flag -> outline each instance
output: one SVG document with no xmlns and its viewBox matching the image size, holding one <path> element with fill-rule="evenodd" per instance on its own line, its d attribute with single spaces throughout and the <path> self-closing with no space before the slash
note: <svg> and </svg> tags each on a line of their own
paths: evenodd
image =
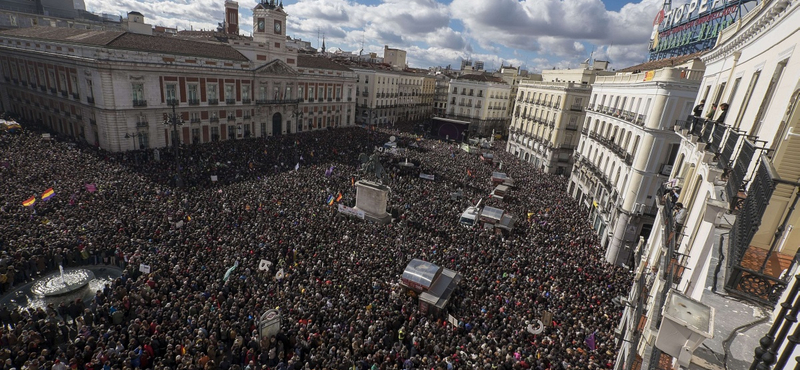
<svg viewBox="0 0 800 370">
<path fill-rule="evenodd" d="M 48 200 L 55 195 L 53 188 L 49 188 L 43 193 L 41 197 L 44 201 Z"/>
<path fill-rule="evenodd" d="M 351 177 L 351 186 L 354 186 L 354 177 Z"/>
<path fill-rule="evenodd" d="M 336 202 L 338 202 L 342 199 L 343 195 L 342 196 L 341 192 L 339 192 L 337 197 L 336 198 Z"/>
<path fill-rule="evenodd" d="M 586 345 L 588 346 L 591 351 L 595 351 L 596 349 L 596 336 L 594 331 L 593 333 L 587 336 L 585 340 Z"/>
<path fill-rule="evenodd" d="M 86 184 L 85 187 L 88 192 L 92 193 L 96 191 L 97 191 L 97 189 L 96 184 L 92 183 L 93 184 Z"/>
<path fill-rule="evenodd" d="M 239 261 L 237 260 L 234 265 L 227 270 L 223 278 L 223 281 L 227 281 L 234 270 L 238 267 L 239 263 Z"/>
<path fill-rule="evenodd" d="M 328 205 L 332 205 L 334 202 L 334 197 L 333 195 L 329 195 L 326 202 L 327 202 Z"/>
<path fill-rule="evenodd" d="M 296 172 L 298 170 L 300 165 L 299 166 L 299 162 L 298 162 L 295 167 L 296 168 L 294 168 Z"/>
<path fill-rule="evenodd" d="M 332 176 L 334 168 L 335 168 L 334 166 L 330 166 L 325 172 L 325 176 L 328 177 Z"/>
<path fill-rule="evenodd" d="M 471 177 L 473 176 L 472 172 L 468 169 L 467 170 L 467 174 Z"/>
<path fill-rule="evenodd" d="M 35 197 L 32 197 L 22 202 L 23 206 L 27 207 L 31 206 L 35 203 L 36 199 Z"/>
<path fill-rule="evenodd" d="M 70 198 L 69 204 L 72 205 L 74 205 L 76 201 L 76 197 L 77 193 L 73 193 Z"/>
</svg>

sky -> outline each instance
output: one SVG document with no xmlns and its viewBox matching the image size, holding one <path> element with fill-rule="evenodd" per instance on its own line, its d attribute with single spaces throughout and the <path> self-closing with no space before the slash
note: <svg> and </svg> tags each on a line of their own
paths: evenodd
<svg viewBox="0 0 800 370">
<path fill-rule="evenodd" d="M 591 56 L 595 59 L 610 61 L 612 69 L 622 69 L 645 61 L 654 19 L 664 0 L 643 0 L 636 2 L 617 0 L 283 0 L 284 9 L 288 14 L 286 35 L 312 42 L 312 47 L 318 47 L 323 35 L 328 49 L 382 54 L 384 46 L 406 50 L 409 66 L 419 68 L 450 65 L 458 70 L 462 59 L 484 61 L 486 69 L 498 69 L 501 64 L 519 66 L 533 72 L 555 68 L 559 69 L 574 68 Z M 183 29 L 214 29 L 223 18 L 224 0 L 85 0 L 87 9 L 96 13 L 123 14 L 135 10 L 144 14 L 147 23 Z M 248 36 L 252 31 L 252 10 L 258 0 L 239 0 L 240 32 Z"/>
</svg>

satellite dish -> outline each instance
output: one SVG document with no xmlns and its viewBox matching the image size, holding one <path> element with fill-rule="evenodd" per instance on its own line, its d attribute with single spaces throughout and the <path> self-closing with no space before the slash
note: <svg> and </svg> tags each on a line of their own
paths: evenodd
<svg viewBox="0 0 800 370">
<path fill-rule="evenodd" d="M 394 136 L 390 136 L 389 140 L 391 141 L 389 142 L 394 142 L 396 141 L 396 137 Z"/>
<path fill-rule="evenodd" d="M 527 330 L 530 334 L 534 334 L 534 335 L 542 333 L 544 329 L 544 326 L 541 320 L 535 320 L 538 324 L 538 326 L 534 327 L 534 324 L 530 324 L 527 326 Z"/>
</svg>

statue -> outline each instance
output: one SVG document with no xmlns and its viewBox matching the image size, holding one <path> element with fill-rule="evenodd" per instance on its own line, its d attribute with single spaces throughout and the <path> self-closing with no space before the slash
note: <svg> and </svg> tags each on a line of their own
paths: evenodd
<svg viewBox="0 0 800 370">
<path fill-rule="evenodd" d="M 382 184 L 384 179 L 387 175 L 385 170 L 380 161 L 378 153 L 374 153 L 368 156 L 366 153 L 361 153 L 359 156 L 359 160 L 362 164 L 361 169 L 368 174 L 374 174 L 375 180 Z"/>
</svg>

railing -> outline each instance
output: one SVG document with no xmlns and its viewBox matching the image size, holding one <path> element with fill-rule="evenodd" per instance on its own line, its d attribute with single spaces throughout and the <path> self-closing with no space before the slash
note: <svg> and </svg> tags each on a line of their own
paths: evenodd
<svg viewBox="0 0 800 370">
<path fill-rule="evenodd" d="M 643 126 L 645 122 L 646 118 L 647 117 L 643 114 L 638 114 L 634 122 L 636 124 L 640 126 Z"/>
<path fill-rule="evenodd" d="M 236 117 L 231 115 L 229 115 L 228 117 L 227 115 L 227 119 L 230 123 L 230 121 L 235 121 L 236 119 Z"/>
<path fill-rule="evenodd" d="M 226 98 L 225 100 L 226 104 L 231 105 L 236 104 L 236 100 L 234 99 L 228 99 Z"/>
<path fill-rule="evenodd" d="M 247 113 L 243 115 L 243 119 L 246 120 L 250 119 L 253 117 L 248 113 Z"/>
<path fill-rule="evenodd" d="M 68 96 L 68 92 L 64 90 L 62 90 L 61 92 L 60 90 L 60 94 L 62 97 L 66 97 Z"/>
<path fill-rule="evenodd" d="M 210 123 L 217 123 L 219 122 L 219 118 L 217 117 L 211 117 L 209 120 Z"/>
<path fill-rule="evenodd" d="M 739 153 L 730 171 L 726 185 L 726 190 L 730 203 L 730 210 L 735 211 L 738 207 L 741 199 L 737 196 L 742 186 L 749 167 L 755 154 L 755 145 L 745 138 L 742 143 Z"/>
<path fill-rule="evenodd" d="M 786 286 L 785 282 L 775 277 L 764 274 L 763 265 L 758 269 L 754 266 L 743 266 L 742 262 L 746 251 L 750 248 L 750 244 L 758 229 L 771 197 L 777 185 L 775 180 L 779 178 L 766 155 L 762 155 L 747 196 L 730 232 L 728 249 L 729 265 L 732 269 L 730 276 L 725 286 L 727 292 L 754 301 L 770 305 L 776 304 Z"/>
<path fill-rule="evenodd" d="M 135 99 L 132 101 L 133 107 L 146 107 L 147 105 L 147 101 L 145 100 L 137 100 Z"/>
<path fill-rule="evenodd" d="M 136 123 L 136 127 L 139 128 L 147 128 L 148 126 L 148 122 L 146 121 L 137 121 Z"/>
<path fill-rule="evenodd" d="M 297 104 L 301 102 L 301 99 L 290 99 L 268 100 L 264 100 L 258 99 L 260 100 L 256 100 L 256 104 L 272 105 L 289 104 Z"/>
<path fill-rule="evenodd" d="M 723 147 L 720 153 L 720 157 L 718 163 L 718 168 L 725 170 L 731 166 L 731 162 L 733 158 L 734 153 L 739 142 L 741 136 L 738 132 L 731 130 L 728 134 L 727 138 Z"/>
<path fill-rule="evenodd" d="M 572 105 L 571 105 L 569 110 L 573 111 L 577 111 L 579 112 L 583 110 L 582 106 L 578 104 L 574 104 Z"/>
<path fill-rule="evenodd" d="M 190 119 L 190 123 L 197 124 L 199 124 L 201 121 L 202 120 L 198 117 L 193 117 Z"/>
<path fill-rule="evenodd" d="M 73 99 L 76 100 L 80 100 L 80 95 L 77 93 L 73 93 L 72 96 Z"/>
<path fill-rule="evenodd" d="M 219 100 L 217 99 L 208 99 L 207 102 L 208 105 L 217 105 L 219 104 Z"/>
<path fill-rule="evenodd" d="M 188 104 L 191 105 L 199 105 L 200 102 L 199 99 L 188 99 Z"/>
<path fill-rule="evenodd" d="M 249 104 L 251 103 L 251 99 L 242 99 L 242 104 Z"/>
</svg>

